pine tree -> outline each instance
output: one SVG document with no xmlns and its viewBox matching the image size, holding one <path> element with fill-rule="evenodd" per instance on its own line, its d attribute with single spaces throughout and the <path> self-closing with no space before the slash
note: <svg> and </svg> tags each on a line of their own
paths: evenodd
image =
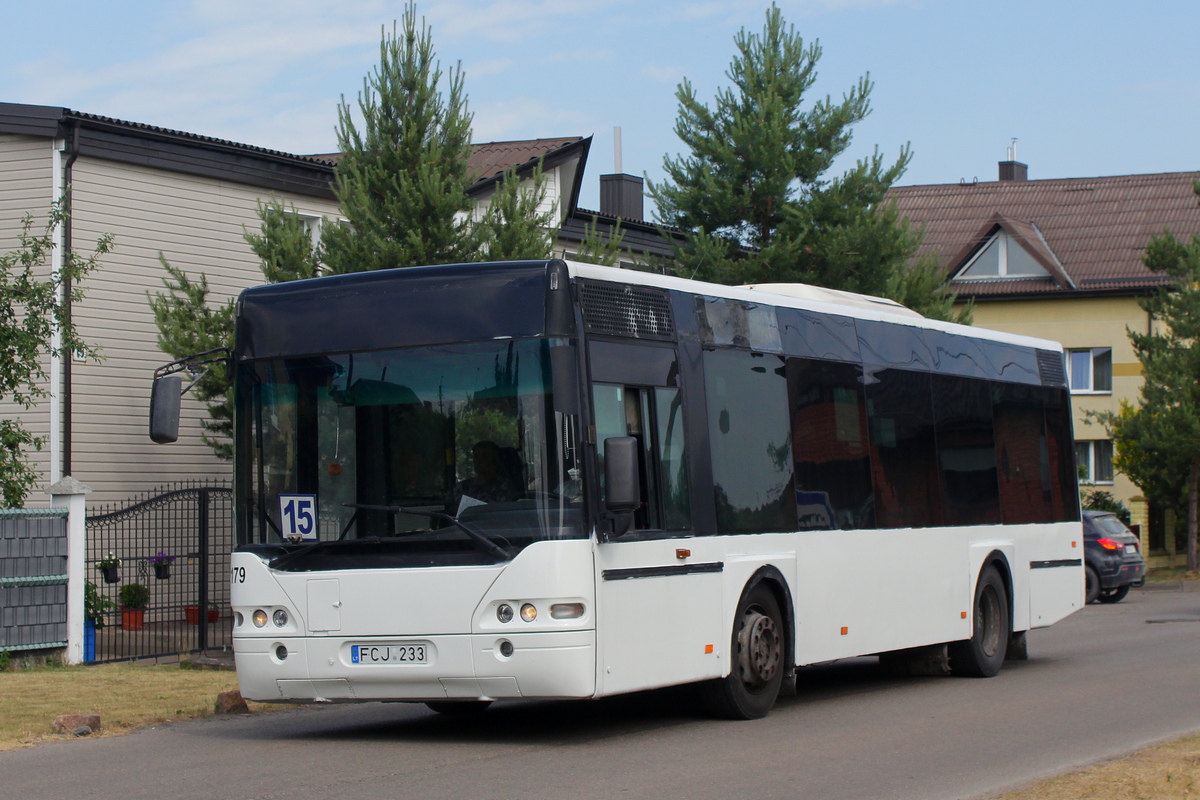
<svg viewBox="0 0 1200 800">
<path fill-rule="evenodd" d="M 573 259 L 581 262 L 607 266 L 616 266 L 620 260 L 622 254 L 621 247 L 625 234 L 621 229 L 620 219 L 616 222 L 607 234 L 599 233 L 597 216 L 593 216 L 591 222 L 585 225 L 584 236 Z"/>
<path fill-rule="evenodd" d="M 665 182 L 647 184 L 662 223 L 687 231 L 685 241 L 676 247 L 676 273 L 722 283 L 801 282 L 873 295 L 912 294 L 912 285 L 927 285 L 929 274 L 913 280 L 893 277 L 903 270 L 921 242 L 921 231 L 914 231 L 884 199 L 885 192 L 904 172 L 912 156 L 907 146 L 890 166 L 877 151 L 838 178 L 825 175 L 851 142 L 851 127 L 869 115 L 872 83 L 866 75 L 836 103 L 828 97 L 807 102 L 822 52 L 818 43 L 806 45 L 792 26 L 786 24 L 778 7 L 772 4 L 760 35 L 741 30 L 735 38 L 737 52 L 726 74 L 734 87 L 718 89 L 714 109 L 702 103 L 686 78 L 677 91 L 680 107 L 675 129 L 689 154 L 664 160 Z M 919 308 L 938 317 L 950 314 L 943 298 Z"/>
<path fill-rule="evenodd" d="M 287 207 L 275 197 L 268 202 L 258 204 L 258 213 L 261 223 L 260 233 L 243 232 L 243 237 L 260 260 L 260 268 L 267 283 L 278 283 L 315 277 L 319 274 L 319 262 L 311 233 L 293 206 Z"/>
<path fill-rule="evenodd" d="M 539 211 L 547 195 L 547 182 L 539 164 L 527 183 L 521 180 L 514 170 L 507 171 L 499 182 L 487 208 L 477 226 L 477 238 L 480 258 L 487 261 L 545 259 L 549 257 L 556 236 L 554 227 L 555 213 L 553 208 Z"/>
<path fill-rule="evenodd" d="M 113 248 L 113 237 L 108 234 L 101 236 L 90 256 L 82 257 L 73 252 L 66 254 L 59 269 L 52 273 L 48 263 L 54 246 L 53 231 L 66 220 L 66 203 L 60 202 L 50 207 L 45 234 L 32 235 L 33 217 L 27 214 L 23 219 L 18 249 L 0 255 L 0 397 L 28 410 L 48 395 L 48 377 L 43 366 L 43 355 L 99 358 L 98 352 L 81 340 L 62 296 L 69 286 L 73 303 L 83 300 L 81 280 L 98 266 L 99 259 Z M 28 449 L 41 450 L 45 440 L 30 433 L 18 419 L 0 419 L 0 492 L 5 508 L 21 507 L 38 479 L 38 473 L 28 464 Z M 44 279 L 37 277 L 47 272 L 50 276 Z M 53 340 L 57 330 L 57 346 Z"/>
<path fill-rule="evenodd" d="M 423 19 L 418 30 L 415 5 L 407 4 L 399 28 L 382 36 L 379 65 L 365 80 L 357 101 L 364 125 L 360 131 L 344 98 L 340 105 L 337 135 L 341 155 L 335 170 L 335 192 L 348 225 L 328 225 L 322 237 L 322 260 L 332 274 L 472 260 L 479 247 L 468 212 L 473 206 L 468 195 L 471 115 L 467 110 L 461 67 L 457 66 L 446 75 L 446 96 L 439 89 L 443 74 L 435 58 L 431 34 Z"/>
<path fill-rule="evenodd" d="M 1114 464 L 1152 497 L 1172 507 L 1182 495 L 1185 499 L 1187 519 L 1187 569 L 1196 570 L 1200 565 L 1197 558 L 1200 498 L 1200 236 L 1193 236 L 1190 243 L 1183 242 L 1167 231 L 1149 242 L 1143 260 L 1147 267 L 1172 278 L 1171 287 L 1139 302 L 1153 323 L 1149 334 L 1126 330 L 1142 367 L 1141 403 L 1136 407 L 1124 402 L 1119 414 L 1093 414 L 1108 427 L 1117 447 Z M 1200 181 L 1194 187 L 1200 196 Z"/>
</svg>

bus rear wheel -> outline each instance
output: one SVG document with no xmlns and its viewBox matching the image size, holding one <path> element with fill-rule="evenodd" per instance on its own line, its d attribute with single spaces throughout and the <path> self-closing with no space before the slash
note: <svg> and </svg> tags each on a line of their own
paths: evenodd
<svg viewBox="0 0 1200 800">
<path fill-rule="evenodd" d="M 981 573 L 975 592 L 972 635 L 970 639 L 950 643 L 948 650 L 951 671 L 957 675 L 976 677 L 992 677 L 998 673 L 1004 661 L 1012 627 L 1005 584 L 995 567 L 989 566 Z"/>
<path fill-rule="evenodd" d="M 710 712 L 719 717 L 731 719 L 757 719 L 767 715 L 777 699 L 785 672 L 785 634 L 781 613 L 774 595 L 766 586 L 760 584 L 744 594 L 735 615 L 730 647 L 732 662 L 730 675 L 701 685 L 701 697 Z"/>
</svg>

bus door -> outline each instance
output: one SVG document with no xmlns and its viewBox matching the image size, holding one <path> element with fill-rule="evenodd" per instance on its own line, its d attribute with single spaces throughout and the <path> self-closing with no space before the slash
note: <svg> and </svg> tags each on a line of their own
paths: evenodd
<svg viewBox="0 0 1200 800">
<path fill-rule="evenodd" d="M 633 437 L 638 443 L 638 468 L 642 500 L 629 531 L 602 531 L 597 556 L 599 691 L 608 694 L 716 677 L 720 674 L 722 593 L 721 557 L 703 550 L 714 538 L 694 539 L 691 523 L 691 489 L 687 472 L 684 409 L 686 394 L 675 349 L 668 345 L 592 341 L 588 346 L 597 470 L 603 507 L 604 440 L 615 437 Z"/>
</svg>

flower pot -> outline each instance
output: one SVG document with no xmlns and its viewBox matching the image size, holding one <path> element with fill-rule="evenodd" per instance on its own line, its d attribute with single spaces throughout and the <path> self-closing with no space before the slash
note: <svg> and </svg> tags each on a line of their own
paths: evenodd
<svg viewBox="0 0 1200 800">
<path fill-rule="evenodd" d="M 163 580 L 170 578 L 170 563 L 158 563 L 153 565 L 156 579 Z"/>
<path fill-rule="evenodd" d="M 96 621 L 89 618 L 85 620 L 84 654 L 83 659 L 86 664 L 95 661 Z"/>
<path fill-rule="evenodd" d="M 219 609 L 208 609 L 207 620 L 210 623 L 214 623 L 218 622 L 220 617 L 220 613 Z"/>
<path fill-rule="evenodd" d="M 112 566 L 110 567 L 99 567 L 106 584 L 114 584 L 120 581 L 119 566 Z"/>
<path fill-rule="evenodd" d="M 198 625 L 200 617 L 200 607 L 195 605 L 191 605 L 184 608 L 186 617 L 187 624 L 192 625 Z"/>
<path fill-rule="evenodd" d="M 122 626 L 123 630 L 142 630 L 143 628 L 145 609 L 137 609 L 121 608 Z"/>
</svg>

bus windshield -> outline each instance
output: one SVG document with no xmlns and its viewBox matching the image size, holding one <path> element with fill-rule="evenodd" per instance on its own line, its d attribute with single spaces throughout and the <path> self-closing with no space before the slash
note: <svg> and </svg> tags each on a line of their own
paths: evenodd
<svg viewBox="0 0 1200 800">
<path fill-rule="evenodd" d="M 259 360 L 242 364 L 237 377 L 238 543 L 245 549 L 266 549 L 282 570 L 493 563 L 537 540 L 583 537 L 573 417 L 553 411 L 550 350 L 566 341 L 530 339 L 418 347 L 394 350 Z"/>
</svg>

